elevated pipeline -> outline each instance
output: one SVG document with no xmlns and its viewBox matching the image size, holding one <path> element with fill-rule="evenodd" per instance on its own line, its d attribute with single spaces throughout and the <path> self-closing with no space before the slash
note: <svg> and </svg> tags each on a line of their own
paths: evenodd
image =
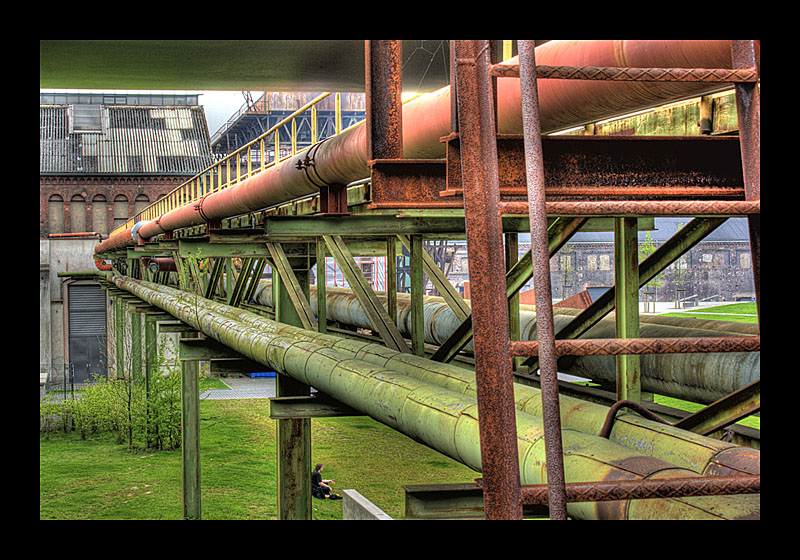
<svg viewBox="0 0 800 560">
<path fill-rule="evenodd" d="M 141 225 L 138 235 L 146 239 L 182 228 L 251 212 L 317 193 L 319 180 L 329 184 L 345 184 L 370 176 L 367 158 L 365 125 L 362 123 L 303 151 L 288 159 L 226 189 L 208 194 L 198 201 L 189 203 Z M 689 82 L 612 82 L 542 79 L 538 85 L 542 131 L 546 133 L 717 90 L 724 84 Z M 624 41 L 550 41 L 536 48 L 537 65 L 731 68 L 730 41 Z M 450 92 L 449 86 L 410 101 L 403 106 L 403 158 L 442 158 L 445 149 L 439 138 L 450 134 Z M 498 132 L 508 134 L 520 134 L 522 130 L 519 78 L 497 78 Z M 134 244 L 135 236 L 131 228 L 102 242 L 95 250 L 97 254 Z M 311 158 L 317 179 L 317 184 L 296 164 L 307 157 Z M 516 59 L 510 59 L 506 64 L 516 63 Z"/>
<path fill-rule="evenodd" d="M 617 414 L 609 438 L 618 444 L 638 452 L 644 450 L 648 455 L 701 474 L 760 474 L 760 451 L 709 438 L 649 420 L 631 412 L 624 411 Z M 394 370 L 424 382 L 476 398 L 475 373 L 458 366 L 436 362 L 410 354 L 397 352 L 379 344 L 345 339 L 332 335 L 319 333 L 268 320 L 252 312 L 203 299 L 203 309 L 212 311 L 264 333 L 290 337 L 332 348 L 344 355 Z M 610 408 L 561 394 L 560 405 L 563 426 L 588 435 L 598 435 L 609 413 Z M 517 409 L 541 418 L 541 394 L 539 389 L 515 383 L 515 400 Z M 196 301 L 193 295 L 153 283 L 150 289 L 179 299 L 188 305 Z"/>
<path fill-rule="evenodd" d="M 314 387 L 421 442 L 476 470 L 481 470 L 476 401 L 472 398 L 345 355 L 333 349 L 294 337 L 290 332 L 276 334 L 266 329 L 249 327 L 227 315 L 213 311 L 204 298 L 184 302 L 180 291 L 116 275 L 110 278 L 115 285 L 168 312 L 180 320 L 240 353 Z M 564 444 L 565 477 L 568 482 L 697 477 L 696 473 L 622 447 L 610 441 L 565 428 L 562 433 Z M 569 515 L 579 519 L 727 519 L 760 518 L 760 494 L 751 495 L 637 500 L 569 504 Z M 538 484 L 544 482 L 544 446 L 541 419 L 519 411 L 517 415 L 521 484 Z"/>
<path fill-rule="evenodd" d="M 747 385 L 760 378 L 760 352 L 730 352 L 695 354 L 647 354 L 641 356 L 641 381 L 643 390 L 659 394 L 706 404 L 713 402 Z M 758 325 L 684 318 L 640 316 L 640 332 L 642 338 L 671 337 L 696 337 L 758 335 Z M 424 297 L 424 317 L 425 339 L 428 344 L 442 345 L 457 328 L 462 323 L 442 298 Z M 370 329 L 372 324 L 354 294 L 349 289 L 326 287 L 327 317 L 340 323 Z M 559 358 L 559 371 L 611 384 L 616 382 L 616 362 L 614 356 L 582 356 Z M 410 295 L 397 294 L 398 308 L 397 325 L 402 334 L 410 338 L 412 321 Z M 520 317 L 521 340 L 536 340 L 536 315 L 534 306 L 521 306 Z M 613 311 L 584 334 L 582 338 L 613 338 L 617 335 Z M 261 281 L 254 292 L 254 302 L 272 307 L 271 281 Z M 574 318 L 580 310 L 554 308 L 554 323 L 556 332 Z M 311 285 L 310 305 L 317 315 L 316 286 Z M 386 296 L 380 292 L 377 297 L 386 305 Z M 464 350 L 472 351 L 471 342 Z"/>
</svg>

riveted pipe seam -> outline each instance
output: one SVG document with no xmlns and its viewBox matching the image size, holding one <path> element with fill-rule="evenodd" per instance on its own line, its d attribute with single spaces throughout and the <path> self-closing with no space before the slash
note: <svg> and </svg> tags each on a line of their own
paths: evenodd
<svg viewBox="0 0 800 560">
<path fill-rule="evenodd" d="M 286 336 L 283 358 L 273 362 L 263 343 L 272 338 L 257 330 L 208 310 L 202 301 L 186 302 L 161 290 L 152 289 L 153 284 L 113 275 L 111 279 L 115 285 L 168 312 L 177 318 L 224 343 L 219 329 L 222 325 L 239 334 L 226 340 L 240 340 L 261 335 L 261 344 L 233 348 L 251 358 L 297 379 L 306 381 L 343 402 L 465 464 L 480 471 L 480 455 L 476 402 L 472 399 L 392 371 L 341 354 L 332 349 L 305 341 L 296 341 Z M 577 467 L 567 477 L 568 481 L 589 481 L 650 476 L 654 473 L 667 472 L 674 476 L 698 476 L 692 472 L 621 447 L 607 440 L 566 429 L 562 432 L 569 464 Z M 760 495 L 746 495 L 730 501 L 727 497 L 671 498 L 667 507 L 658 500 L 640 500 L 646 503 L 635 511 L 636 515 L 652 515 L 651 510 L 668 511 L 671 518 L 733 519 L 760 515 Z M 517 412 L 518 440 L 523 484 L 543 483 L 544 455 L 541 421 L 523 412 Z M 570 514 L 580 519 L 631 518 L 632 509 L 626 508 L 606 511 L 595 504 L 570 504 Z"/>
</svg>

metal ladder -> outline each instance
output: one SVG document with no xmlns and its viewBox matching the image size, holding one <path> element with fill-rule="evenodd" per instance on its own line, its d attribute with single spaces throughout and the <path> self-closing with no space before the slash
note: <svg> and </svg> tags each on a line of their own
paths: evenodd
<svg viewBox="0 0 800 560">
<path fill-rule="evenodd" d="M 760 302 L 760 103 L 754 41 L 731 41 L 733 69 L 635 68 L 536 66 L 533 40 L 519 41 L 519 65 L 496 65 L 496 42 L 485 40 L 460 40 L 451 42 L 452 72 L 451 92 L 455 90 L 453 129 L 460 139 L 467 242 L 474 285 L 482 288 L 473 292 L 472 305 L 485 519 L 520 519 L 523 504 L 547 504 L 551 519 L 567 519 L 567 502 L 650 497 L 666 497 L 760 492 L 760 475 L 702 477 L 685 479 L 566 484 L 564 477 L 556 362 L 559 355 L 621 355 L 623 364 L 633 364 L 638 355 L 648 353 L 742 351 L 760 351 L 760 336 L 718 339 L 644 339 L 638 337 L 638 312 L 627 314 L 632 299 L 638 301 L 639 278 L 653 271 L 637 263 L 637 216 L 684 215 L 708 217 L 747 216 L 749 221 L 756 299 Z M 701 81 L 735 83 L 745 200 L 546 200 L 538 96 L 536 78 L 642 81 Z M 567 340 L 578 336 L 594 318 L 585 318 L 583 324 L 554 333 L 547 228 L 547 216 L 614 216 L 617 235 L 627 242 L 614 244 L 620 248 L 617 289 L 598 316 L 618 307 L 617 339 Z M 537 315 L 537 341 L 517 342 L 510 340 L 507 316 L 507 306 L 501 214 L 529 214 Z M 517 452 L 511 356 L 538 357 L 542 393 L 547 485 L 521 486 Z M 495 77 L 520 77 L 522 91 L 523 129 L 528 202 L 503 202 L 500 197 L 495 106 Z M 618 365 L 618 402 L 610 414 L 609 422 L 618 408 L 625 406 L 637 409 L 638 377 Z M 697 225 L 700 239 L 708 231 Z"/>
</svg>

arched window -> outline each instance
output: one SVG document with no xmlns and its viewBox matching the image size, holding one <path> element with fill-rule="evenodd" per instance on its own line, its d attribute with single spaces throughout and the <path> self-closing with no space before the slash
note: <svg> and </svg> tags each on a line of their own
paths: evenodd
<svg viewBox="0 0 800 560">
<path fill-rule="evenodd" d="M 148 196 L 143 194 L 140 194 L 136 196 L 134 203 L 134 215 L 138 214 L 150 205 L 150 200 Z"/>
<path fill-rule="evenodd" d="M 86 232 L 86 203 L 84 197 L 76 194 L 72 196 L 70 203 L 71 233 Z"/>
<path fill-rule="evenodd" d="M 59 194 L 54 194 L 49 197 L 48 205 L 49 233 L 64 233 L 64 204 L 63 199 Z"/>
<path fill-rule="evenodd" d="M 115 229 L 125 223 L 128 218 L 128 200 L 126 196 L 120 194 L 115 197 L 114 202 L 114 227 Z"/>
<path fill-rule="evenodd" d="M 92 199 L 92 231 L 98 232 L 104 236 L 107 236 L 108 232 L 108 222 L 107 217 L 108 211 L 106 198 L 101 194 L 97 194 Z"/>
</svg>

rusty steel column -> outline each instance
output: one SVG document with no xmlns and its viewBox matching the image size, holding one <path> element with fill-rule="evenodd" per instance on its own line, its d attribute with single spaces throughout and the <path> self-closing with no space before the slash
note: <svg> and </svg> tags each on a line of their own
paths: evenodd
<svg viewBox="0 0 800 560">
<path fill-rule="evenodd" d="M 472 302 L 480 445 L 484 490 L 484 510 L 486 519 L 521 519 L 519 459 L 516 440 L 514 436 L 516 423 L 511 362 L 508 348 L 509 326 L 501 220 L 498 212 L 499 182 L 493 95 L 489 73 L 489 41 L 458 40 L 453 42 L 456 58 L 458 119 L 461 148 L 467 245 L 473 285 L 479 287 L 473 292 Z"/>
<path fill-rule="evenodd" d="M 760 91 L 756 82 L 735 83 L 741 155 L 746 200 L 760 200 Z M 760 326 L 760 213 L 748 215 L 755 293 Z M 733 68 L 757 68 L 756 45 L 754 40 L 731 40 Z"/>
<path fill-rule="evenodd" d="M 403 157 L 402 117 L 402 40 L 365 40 L 365 89 L 366 111 L 366 138 L 367 160 L 382 159 L 398 159 Z"/>
<path fill-rule="evenodd" d="M 539 364 L 546 456 L 550 519 L 566 520 L 567 516 L 557 372 L 557 365 L 551 289 L 547 223 L 545 204 L 545 183 L 541 139 L 541 132 L 534 48 L 534 40 L 519 40 L 519 54 L 522 115 L 527 183 L 533 271 L 537 317 L 537 335 L 539 350 Z"/>
</svg>

